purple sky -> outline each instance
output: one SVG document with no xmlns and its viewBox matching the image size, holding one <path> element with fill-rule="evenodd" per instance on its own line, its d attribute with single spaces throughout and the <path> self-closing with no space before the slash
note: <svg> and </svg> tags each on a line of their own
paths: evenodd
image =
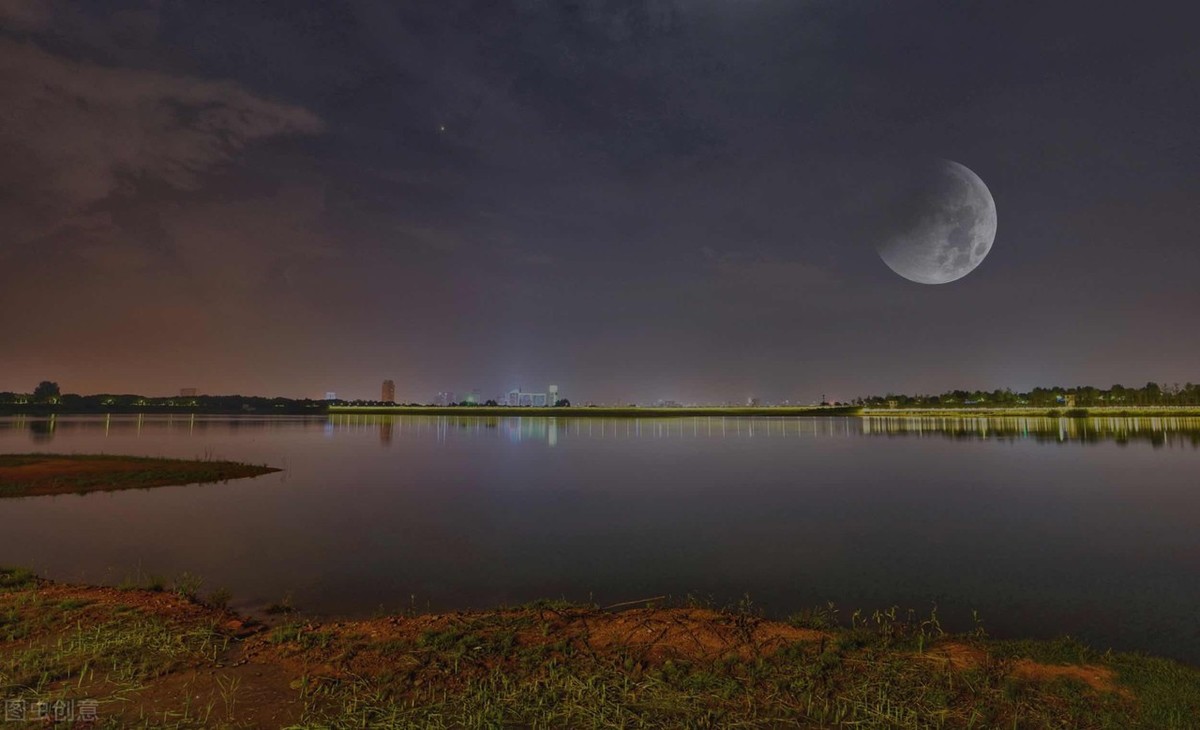
<svg viewBox="0 0 1200 730">
<path fill-rule="evenodd" d="M 437 390 L 497 392 L 556 383 L 569 398 L 599 402 L 846 398 L 876 392 L 1200 380 L 1200 247 L 1199 49 L 1183 3 L 1142 10 L 1093 3 L 617 0 L 400 3 L 385 1 L 0 0 L 0 390 L 30 391 L 40 379 L 56 379 L 66 392 L 219 393 L 377 398 L 381 379 L 393 378 L 400 400 L 429 400 Z M 992 252 L 976 272 L 947 286 L 919 286 L 894 275 L 876 256 L 872 215 L 905 165 L 933 157 L 957 160 L 980 175 L 996 199 L 1000 228 Z"/>
</svg>

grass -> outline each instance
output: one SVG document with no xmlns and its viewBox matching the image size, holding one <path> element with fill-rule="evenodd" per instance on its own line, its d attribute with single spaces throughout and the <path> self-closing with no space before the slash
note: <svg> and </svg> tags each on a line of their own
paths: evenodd
<svg viewBox="0 0 1200 730">
<path fill-rule="evenodd" d="M 70 587 L 40 581 L 26 571 L 0 568 L 0 697 L 38 699 L 94 697 L 100 701 L 102 727 L 490 728 L 495 727 L 692 728 L 720 727 L 975 728 L 1194 728 L 1200 715 L 1200 670 L 1145 655 L 1097 652 L 1074 641 L 995 641 L 981 630 L 954 636 L 943 633 L 935 613 L 921 616 L 895 609 L 845 612 L 829 605 L 797 613 L 787 622 L 766 621 L 748 601 L 722 610 L 683 602 L 610 610 L 553 601 L 475 613 L 384 616 L 360 621 L 320 623 L 290 612 L 272 627 L 247 623 L 179 592 Z"/>
<path fill-rule="evenodd" d="M 867 416 L 918 417 L 1025 417 L 1036 416 L 1058 418 L 1085 418 L 1094 417 L 1117 418 L 1162 417 L 1200 417 L 1200 406 L 1110 406 L 1092 407 L 1038 406 L 976 406 L 932 407 L 900 407 L 896 408 L 870 407 L 861 409 L 859 414 Z"/>
<path fill-rule="evenodd" d="M 140 607 L 106 601 L 107 595 L 92 589 L 70 590 L 43 584 L 26 571 L 0 568 L 0 697 L 7 701 L 44 702 L 96 700 L 103 727 L 137 726 L 137 719 L 123 710 L 151 685 L 181 671 L 214 663 L 229 646 L 230 638 L 222 633 L 214 616 L 199 617 L 187 622 Z M 192 711 L 183 723 L 164 723 L 169 727 L 204 727 L 200 715 Z"/>
<path fill-rule="evenodd" d="M 1187 728 L 1200 709 L 1195 693 L 1200 673 L 1171 662 L 1130 655 L 1081 655 L 1102 668 L 1112 668 L 1137 700 L 1118 691 L 1103 692 L 1077 681 L 1013 678 L 1008 671 L 1023 649 L 1061 660 L 1058 647 L 1005 645 L 1009 658 L 981 659 L 957 668 L 942 656 L 945 647 L 968 647 L 983 657 L 990 644 L 977 636 L 948 637 L 939 631 L 935 615 L 915 622 L 898 621 L 894 610 L 877 612 L 851 626 L 833 627 L 829 612 L 822 608 L 796 619 L 832 629 L 825 638 L 792 642 L 773 652 L 698 657 L 685 651 L 655 657 L 636 642 L 602 651 L 574 641 L 539 642 L 528 638 L 530 616 L 524 611 L 461 617 L 451 629 L 423 632 L 407 645 L 393 640 L 384 650 L 349 636 L 326 637 L 317 656 L 346 659 L 344 643 L 357 641 L 356 654 L 385 651 L 400 673 L 369 675 L 353 672 L 308 678 L 304 727 L 647 727 L 805 727 L 828 726 L 883 728 L 969 727 L 1074 728 Z M 758 616 L 732 613 L 711 620 L 760 626 Z M 576 618 L 603 621 L 593 608 L 576 607 Z M 315 653 L 297 638 L 292 657 Z"/>
<path fill-rule="evenodd" d="M 223 481 L 257 476 L 279 470 L 267 467 L 225 461 L 168 459 L 104 455 L 23 454 L 2 454 L 0 458 L 0 497 L 18 497 L 81 493 Z"/>
</svg>

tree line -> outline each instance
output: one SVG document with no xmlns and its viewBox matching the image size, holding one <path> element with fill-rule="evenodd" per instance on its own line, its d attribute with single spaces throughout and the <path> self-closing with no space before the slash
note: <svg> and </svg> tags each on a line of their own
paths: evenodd
<svg viewBox="0 0 1200 730">
<path fill-rule="evenodd" d="M 1117 384 L 1107 388 L 1088 386 L 1060 387 L 1040 387 L 1024 392 L 1016 392 L 1011 389 L 981 390 L 951 390 L 940 394 L 922 395 L 889 394 L 856 398 L 854 403 L 861 406 L 882 408 L 891 407 L 939 407 L 944 408 L 967 407 L 1052 407 L 1066 406 L 1084 408 L 1093 407 L 1200 406 L 1200 386 L 1189 382 L 1183 385 L 1149 382 L 1140 387 L 1129 387 Z"/>
<path fill-rule="evenodd" d="M 325 400 L 274 398 L 236 395 L 208 395 L 161 397 L 151 397 L 134 394 L 96 394 L 92 395 L 62 394 L 57 382 L 43 381 L 30 393 L 0 392 L 0 410 L 15 412 L 111 413 L 116 412 L 161 412 L 216 413 L 293 414 L 325 413 L 328 404 Z"/>
</svg>

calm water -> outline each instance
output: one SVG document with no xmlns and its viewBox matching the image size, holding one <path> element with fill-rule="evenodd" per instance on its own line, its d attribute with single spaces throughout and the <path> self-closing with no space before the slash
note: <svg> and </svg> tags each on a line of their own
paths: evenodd
<svg viewBox="0 0 1200 730">
<path fill-rule="evenodd" d="M 327 419 L 135 418 L 0 419 L 0 451 L 96 452 L 235 459 L 283 467 L 283 473 L 223 484 L 0 501 L 0 563 L 27 566 L 55 579 L 115 583 L 136 575 L 199 574 L 210 588 L 229 588 L 238 607 L 259 607 L 289 594 L 303 610 L 362 616 L 378 609 L 487 607 L 549 597 L 612 603 L 664 594 L 705 596 L 723 604 L 747 595 L 773 615 L 835 600 L 844 613 L 898 604 L 926 611 L 934 602 L 950 624 L 964 629 L 975 607 L 994 636 L 1075 634 L 1098 646 L 1145 650 L 1200 662 L 1200 421 L 1184 419 L 689 419 L 649 420 L 334 416 Z"/>
</svg>

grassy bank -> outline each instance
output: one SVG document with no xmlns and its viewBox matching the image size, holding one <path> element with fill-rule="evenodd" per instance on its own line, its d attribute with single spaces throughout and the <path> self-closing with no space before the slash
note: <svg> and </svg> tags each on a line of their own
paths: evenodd
<svg viewBox="0 0 1200 730">
<path fill-rule="evenodd" d="M 1200 408 L 1188 406 L 1172 407 L 1108 407 L 1074 408 L 1061 407 L 1051 408 L 1038 407 L 990 408 L 863 408 L 859 413 L 864 416 L 885 417 L 990 417 L 1054 417 L 1077 418 L 1099 417 L 1118 418 L 1173 417 L 1200 418 Z"/>
<path fill-rule="evenodd" d="M 328 410 L 331 414 L 428 415 L 475 416 L 510 416 L 578 418 L 662 418 L 685 417 L 810 416 L 844 416 L 857 414 L 861 409 L 854 407 L 691 407 L 669 408 L 637 407 L 543 407 L 471 406 L 446 407 L 407 406 L 330 406 Z"/>
<path fill-rule="evenodd" d="M 223 481 L 257 476 L 279 470 L 272 468 L 226 461 L 184 460 L 105 455 L 33 454 L 0 454 L 0 498 L 80 493 Z"/>
<path fill-rule="evenodd" d="M 35 702 L 95 700 L 96 727 L 670 727 L 1190 728 L 1200 714 L 1200 671 L 1168 661 L 1137 655 L 1098 654 L 1070 642 L 997 642 L 979 632 L 951 637 L 942 633 L 934 615 L 921 620 L 891 612 L 840 617 L 832 610 L 806 612 L 787 622 L 768 622 L 746 607 L 722 610 L 703 607 L 642 605 L 617 611 L 551 602 L 489 612 L 391 616 L 359 621 L 319 623 L 290 614 L 270 627 L 200 603 L 195 582 L 160 591 L 66 586 L 42 581 L 23 571 L 0 571 L 0 697 Z"/>
</svg>

